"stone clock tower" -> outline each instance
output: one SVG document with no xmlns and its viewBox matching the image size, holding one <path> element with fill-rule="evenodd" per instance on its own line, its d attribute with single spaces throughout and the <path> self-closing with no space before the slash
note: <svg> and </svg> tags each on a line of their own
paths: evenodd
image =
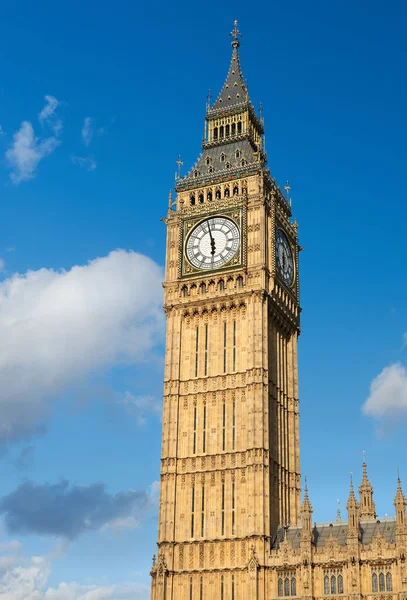
<svg viewBox="0 0 407 600">
<path fill-rule="evenodd" d="M 232 58 L 226 80 L 215 103 L 207 106 L 202 154 L 187 176 L 177 179 L 175 200 L 169 199 L 165 288 L 165 311 L 167 317 L 158 551 L 152 570 L 152 600 L 266 600 L 267 558 L 279 527 L 300 524 L 300 480 L 297 346 L 299 330 L 299 301 L 297 225 L 291 221 L 291 206 L 266 168 L 262 118 L 258 117 L 249 98 L 239 62 L 239 35 L 236 22 L 232 35 Z"/>
</svg>

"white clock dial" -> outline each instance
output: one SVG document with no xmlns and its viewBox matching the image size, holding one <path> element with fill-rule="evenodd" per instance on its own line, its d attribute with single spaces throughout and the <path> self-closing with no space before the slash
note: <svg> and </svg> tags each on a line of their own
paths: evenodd
<svg viewBox="0 0 407 600">
<path fill-rule="evenodd" d="M 240 245 L 240 232 L 238 227 L 234 221 L 226 217 L 220 216 L 213 216 L 202 221 L 196 226 L 192 230 L 187 240 L 186 247 L 186 255 L 190 263 L 196 267 L 203 270 L 214 269 L 219 268 L 228 263 L 238 252 Z"/>
<path fill-rule="evenodd" d="M 291 286 L 294 280 L 294 266 L 292 250 L 285 234 L 281 229 L 278 229 L 276 235 L 276 260 L 280 275 L 286 285 Z"/>
</svg>

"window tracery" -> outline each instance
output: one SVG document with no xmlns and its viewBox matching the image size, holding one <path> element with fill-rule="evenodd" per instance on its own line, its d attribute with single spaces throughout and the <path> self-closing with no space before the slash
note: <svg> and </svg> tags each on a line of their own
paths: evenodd
<svg viewBox="0 0 407 600">
<path fill-rule="evenodd" d="M 278 579 L 278 597 L 285 597 L 296 596 L 296 576 L 295 572 L 285 572 L 279 574 Z"/>
<path fill-rule="evenodd" d="M 329 569 L 324 571 L 324 595 L 336 595 L 344 593 L 343 584 L 343 576 L 342 569 Z"/>
<path fill-rule="evenodd" d="M 389 592 L 393 591 L 391 567 L 374 567 L 372 570 L 372 593 L 385 592 L 385 591 Z"/>
</svg>

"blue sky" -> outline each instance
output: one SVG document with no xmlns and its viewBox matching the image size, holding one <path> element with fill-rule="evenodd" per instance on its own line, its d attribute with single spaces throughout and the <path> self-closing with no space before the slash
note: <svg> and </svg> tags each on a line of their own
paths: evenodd
<svg viewBox="0 0 407 600">
<path fill-rule="evenodd" d="M 236 18 L 242 33 L 240 57 L 253 104 L 263 103 L 269 168 L 281 185 L 289 178 L 294 213 L 300 225 L 302 329 L 300 341 L 300 376 L 302 473 L 307 475 L 316 521 L 335 519 L 337 498 L 345 508 L 351 470 L 358 485 L 365 450 L 379 515 L 393 514 L 397 464 L 407 482 L 407 461 L 403 441 L 407 418 L 407 333 L 405 220 L 407 216 L 405 185 L 407 124 L 406 45 L 407 7 L 402 1 L 372 1 L 275 0 L 250 10 L 242 1 L 209 8 L 205 3 L 105 3 L 75 0 L 64 4 L 20 1 L 3 6 L 0 42 L 0 181 L 2 216 L 0 223 L 0 412 L 0 471 L 1 553 L 0 599 L 80 600 L 93 588 L 105 599 L 148 598 L 149 571 L 155 547 L 160 444 L 160 404 L 163 357 L 162 274 L 167 196 L 174 183 L 175 159 L 182 154 L 185 174 L 200 153 L 207 89 L 216 96 L 227 73 L 231 50 L 228 35 Z M 44 507 L 32 516 L 32 505 Z"/>
</svg>

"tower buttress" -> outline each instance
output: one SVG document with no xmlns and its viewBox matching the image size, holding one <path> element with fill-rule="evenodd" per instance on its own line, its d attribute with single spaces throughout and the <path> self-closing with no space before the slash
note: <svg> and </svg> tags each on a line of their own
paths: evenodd
<svg viewBox="0 0 407 600">
<path fill-rule="evenodd" d="M 363 476 L 361 484 L 359 488 L 360 506 L 360 512 L 359 516 L 361 520 L 372 520 L 376 518 L 376 513 L 375 504 L 373 500 L 373 488 L 368 478 L 367 471 L 367 465 L 365 460 L 362 465 L 363 471 Z"/>
</svg>

